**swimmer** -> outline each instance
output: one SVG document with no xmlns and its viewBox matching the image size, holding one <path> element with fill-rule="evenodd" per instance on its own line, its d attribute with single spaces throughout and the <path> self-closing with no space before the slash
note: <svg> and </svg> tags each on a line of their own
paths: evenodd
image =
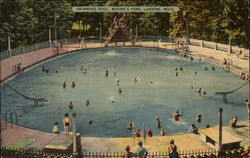
<svg viewBox="0 0 250 158">
<path fill-rule="evenodd" d="M 42 71 L 45 71 L 46 69 L 44 65 L 42 68 Z"/>
<path fill-rule="evenodd" d="M 46 69 L 45 72 L 48 73 L 49 71 L 49 69 Z"/>
<path fill-rule="evenodd" d="M 193 57 L 191 56 L 190 60 L 193 61 Z"/>
<path fill-rule="evenodd" d="M 198 88 L 197 93 L 199 93 L 200 96 L 202 92 L 201 88 Z"/>
<path fill-rule="evenodd" d="M 178 71 L 178 68 L 175 68 L 176 71 Z"/>
<path fill-rule="evenodd" d="M 213 72 L 215 69 L 215 67 L 213 65 L 212 68 Z"/>
<path fill-rule="evenodd" d="M 207 69 L 209 68 L 205 67 L 205 71 L 209 70 Z"/>
<path fill-rule="evenodd" d="M 204 90 L 202 90 L 202 94 L 205 95 L 208 93 Z"/>
<path fill-rule="evenodd" d="M 153 82 L 151 80 L 150 84 L 153 85 Z"/>
<path fill-rule="evenodd" d="M 184 68 L 180 67 L 180 71 L 183 71 L 183 69 Z"/>
<path fill-rule="evenodd" d="M 156 117 L 156 119 L 157 127 L 160 128 L 162 127 L 161 122 L 159 118 L 160 117 Z"/>
<path fill-rule="evenodd" d="M 134 127 L 134 123 L 133 122 L 129 122 L 127 129 L 130 130 L 132 130 Z"/>
<path fill-rule="evenodd" d="M 110 102 L 115 103 L 115 101 L 113 100 Z"/>
<path fill-rule="evenodd" d="M 179 121 L 181 116 L 184 116 L 180 114 L 179 115 L 179 111 L 177 111 L 174 113 L 173 113 L 172 117 L 173 115 L 173 120 L 175 121 Z"/>
<path fill-rule="evenodd" d="M 176 76 L 178 76 L 178 72 L 176 72 Z"/>
<path fill-rule="evenodd" d="M 84 69 L 86 73 L 88 70 L 87 68 Z"/>
<path fill-rule="evenodd" d="M 73 109 L 73 105 L 71 101 L 70 100 L 69 109 L 72 110 Z"/>
<path fill-rule="evenodd" d="M 108 73 L 109 74 L 108 70 L 106 70 L 105 76 L 108 77 Z"/>
<path fill-rule="evenodd" d="M 198 114 L 196 118 L 196 121 L 200 123 L 201 123 L 201 114 Z"/>
<path fill-rule="evenodd" d="M 122 89 L 120 87 L 118 91 L 119 91 L 119 95 L 120 94 L 122 93 Z"/>
<path fill-rule="evenodd" d="M 64 81 L 63 86 L 63 88 L 66 88 L 67 86 L 66 81 Z"/>
<path fill-rule="evenodd" d="M 208 124 L 207 123 L 206 128 L 210 128 L 210 125 Z"/>
<path fill-rule="evenodd" d="M 137 82 L 138 81 L 136 77 L 134 78 L 134 82 Z"/>
<path fill-rule="evenodd" d="M 83 64 L 80 65 L 80 70 L 83 70 Z"/>
<path fill-rule="evenodd" d="M 55 71 L 55 73 L 58 73 L 58 71 Z"/>
<path fill-rule="evenodd" d="M 116 72 L 114 72 L 114 77 L 116 77 Z"/>
<path fill-rule="evenodd" d="M 90 102 L 89 100 L 86 100 L 86 106 L 89 106 Z"/>
<path fill-rule="evenodd" d="M 195 75 L 197 75 L 197 72 L 195 72 Z"/>
<path fill-rule="evenodd" d="M 118 79 L 117 82 L 117 86 L 119 86 L 120 81 Z"/>
<path fill-rule="evenodd" d="M 71 85 L 72 88 L 75 88 L 76 84 L 75 86 L 74 80 Z"/>
<path fill-rule="evenodd" d="M 88 122 L 89 126 L 94 122 L 92 120 L 88 120 L 90 121 Z"/>
</svg>

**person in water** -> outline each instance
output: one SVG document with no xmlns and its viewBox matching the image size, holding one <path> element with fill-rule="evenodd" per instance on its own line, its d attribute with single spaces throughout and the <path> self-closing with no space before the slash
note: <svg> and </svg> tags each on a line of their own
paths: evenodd
<svg viewBox="0 0 250 158">
<path fill-rule="evenodd" d="M 175 71 L 178 71 L 178 68 L 175 68 Z"/>
<path fill-rule="evenodd" d="M 137 82 L 138 81 L 136 77 L 134 78 L 134 82 Z"/>
<path fill-rule="evenodd" d="M 64 81 L 63 86 L 63 88 L 66 88 L 67 86 L 66 81 Z"/>
<path fill-rule="evenodd" d="M 215 67 L 213 65 L 212 68 L 213 72 L 215 69 Z"/>
<path fill-rule="evenodd" d="M 116 77 L 116 72 L 114 72 L 114 77 Z"/>
<path fill-rule="evenodd" d="M 89 127 L 93 122 L 93 120 L 89 120 L 88 125 L 89 123 Z"/>
<path fill-rule="evenodd" d="M 172 117 L 173 115 L 173 120 L 175 121 L 179 121 L 181 116 L 183 115 L 179 114 L 179 111 L 177 111 L 174 113 L 173 113 Z"/>
<path fill-rule="evenodd" d="M 80 70 L 84 71 L 83 70 L 84 68 L 82 63 L 80 66 Z"/>
<path fill-rule="evenodd" d="M 127 129 L 130 130 L 132 130 L 134 127 L 134 123 L 133 122 L 129 122 Z"/>
<path fill-rule="evenodd" d="M 197 75 L 197 72 L 195 72 L 195 75 Z"/>
<path fill-rule="evenodd" d="M 89 106 L 90 102 L 89 100 L 86 100 L 86 106 Z"/>
<path fill-rule="evenodd" d="M 209 68 L 205 67 L 205 71 L 209 70 L 207 69 Z"/>
<path fill-rule="evenodd" d="M 45 66 L 42 66 L 42 71 L 46 71 L 46 70 Z"/>
<path fill-rule="evenodd" d="M 73 109 L 73 105 L 72 101 L 70 101 L 69 108 L 71 111 Z"/>
<path fill-rule="evenodd" d="M 120 95 L 122 93 L 122 89 L 120 87 L 118 91 L 119 93 Z"/>
<path fill-rule="evenodd" d="M 202 93 L 202 92 L 201 88 L 198 88 L 197 92 L 200 96 Z"/>
<path fill-rule="evenodd" d="M 198 114 L 196 118 L 196 121 L 200 123 L 201 123 L 201 114 Z"/>
<path fill-rule="evenodd" d="M 64 126 L 64 130 L 66 133 L 67 134 L 68 134 L 70 125 L 71 124 L 70 121 L 68 113 L 65 113 L 63 121 Z"/>
<path fill-rule="evenodd" d="M 119 86 L 120 82 L 121 81 L 117 80 L 117 86 Z"/>
<path fill-rule="evenodd" d="M 176 72 L 176 76 L 178 77 L 178 72 Z"/>
<path fill-rule="evenodd" d="M 180 71 L 183 71 L 183 69 L 184 68 L 180 67 Z"/>
<path fill-rule="evenodd" d="M 76 84 L 75 86 L 74 80 L 71 85 L 72 88 L 75 88 Z"/>
<path fill-rule="evenodd" d="M 204 90 L 202 90 L 202 95 L 206 95 L 208 93 Z"/>
<path fill-rule="evenodd" d="M 156 117 L 156 119 L 157 127 L 160 128 L 162 127 L 161 122 L 159 118 L 160 117 Z"/>
<path fill-rule="evenodd" d="M 193 61 L 193 57 L 191 56 L 190 60 Z"/>
<path fill-rule="evenodd" d="M 105 75 L 107 78 L 109 74 L 108 70 L 107 69 Z"/>
<path fill-rule="evenodd" d="M 153 82 L 151 80 L 150 84 L 153 85 Z"/>
</svg>

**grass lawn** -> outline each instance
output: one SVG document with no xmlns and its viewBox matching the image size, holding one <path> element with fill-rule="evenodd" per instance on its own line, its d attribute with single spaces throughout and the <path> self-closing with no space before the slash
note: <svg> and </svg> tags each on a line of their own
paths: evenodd
<svg viewBox="0 0 250 158">
<path fill-rule="evenodd" d="M 24 148 L 35 142 L 37 140 L 25 138 L 22 138 L 17 141 L 7 146 L 7 148 L 24 149 L 22 148 Z"/>
</svg>

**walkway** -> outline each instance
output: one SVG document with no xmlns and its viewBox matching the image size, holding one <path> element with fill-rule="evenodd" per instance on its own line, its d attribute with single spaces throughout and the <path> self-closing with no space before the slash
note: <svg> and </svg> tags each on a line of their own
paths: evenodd
<svg viewBox="0 0 250 158">
<path fill-rule="evenodd" d="M 157 136 L 145 139 L 147 140 L 145 142 L 143 138 L 135 138 L 130 137 L 124 138 L 114 138 L 92 137 L 81 137 L 82 150 L 88 152 L 119 152 L 123 151 L 127 145 L 130 145 L 132 151 L 135 151 L 137 147 L 137 142 L 140 140 L 144 141 L 144 146 L 151 152 L 156 152 L 163 151 L 165 152 L 168 146 L 171 139 L 174 139 L 179 150 L 183 151 L 188 150 L 188 151 L 195 150 L 205 150 L 210 148 L 201 141 L 199 135 L 191 134 L 178 134 L 180 135 L 162 136 Z M 6 123 L 3 121 L 1 121 L 1 147 L 7 146 L 18 141 L 22 138 L 32 139 L 36 141 L 28 146 L 24 149 L 36 148 L 34 149 L 42 149 L 44 145 L 48 144 L 57 134 L 48 133 L 35 130 L 27 128 L 13 125 L 12 129 L 10 123 Z M 238 123 L 238 128 L 224 127 L 223 129 L 238 137 L 242 139 L 242 146 L 249 144 L 249 121 L 242 121 Z"/>
<path fill-rule="evenodd" d="M 8 58 L 1 61 L 0 66 L 1 73 L 0 77 L 0 81 L 3 81 L 12 76 L 16 74 L 18 72 L 14 72 L 14 66 L 18 64 L 18 63 L 22 63 L 21 67 L 25 69 L 38 63 L 54 56 L 53 53 L 53 48 L 46 48 L 37 51 L 18 55 L 11 58 Z M 232 60 L 233 66 L 232 64 L 232 69 L 238 73 L 242 71 L 249 72 L 249 61 L 250 60 L 237 58 L 236 54 L 229 54 L 226 52 L 207 48 L 203 48 L 196 46 L 189 46 L 190 48 L 190 52 L 189 52 L 191 55 L 211 61 L 220 65 L 222 65 L 224 57 L 226 59 Z M 104 46 L 100 43 L 89 43 L 87 44 L 83 44 L 81 47 L 80 44 L 73 44 L 65 46 L 63 52 L 60 54 L 70 53 L 79 50 L 87 48 L 87 49 L 100 48 Z M 143 47 L 150 47 L 150 48 L 154 47 L 171 50 L 174 47 L 169 43 L 163 43 L 158 44 L 155 42 L 142 42 L 140 46 Z M 126 46 L 131 46 L 131 44 L 126 42 Z M 119 45 L 117 46 L 121 46 L 123 45 Z M 112 43 L 111 46 L 112 48 Z"/>
</svg>

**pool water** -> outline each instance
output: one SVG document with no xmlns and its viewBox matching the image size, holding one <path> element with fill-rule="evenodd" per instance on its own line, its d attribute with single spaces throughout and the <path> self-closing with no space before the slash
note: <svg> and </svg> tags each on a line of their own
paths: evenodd
<svg viewBox="0 0 250 158">
<path fill-rule="evenodd" d="M 248 97 L 249 89 L 248 84 L 239 90 L 227 96 L 228 103 L 224 102 L 222 96 L 214 95 L 216 91 L 227 91 L 232 90 L 242 85 L 245 81 L 239 79 L 239 76 L 230 71 L 230 73 L 219 67 L 206 61 L 195 58 L 191 62 L 190 57 L 186 57 L 179 56 L 176 52 L 141 48 L 108 48 L 85 51 L 81 51 L 50 60 L 34 67 L 30 70 L 25 72 L 20 76 L 9 81 L 8 84 L 20 92 L 30 97 L 44 97 L 49 100 L 36 106 L 34 106 L 32 101 L 26 99 L 16 93 L 5 85 L 1 85 L 1 109 L 2 113 L 8 110 L 17 112 L 19 124 L 23 126 L 51 133 L 54 122 L 58 121 L 61 132 L 63 129 L 62 121 L 65 113 L 69 113 L 71 117 L 72 111 L 68 108 L 69 102 L 72 101 L 76 113 L 77 131 L 84 136 L 117 137 L 128 137 L 132 136 L 132 132 L 126 129 L 130 121 L 135 123 L 135 129 L 139 128 L 143 131 L 143 124 L 145 124 L 146 129 L 151 128 L 154 135 L 159 135 L 160 131 L 156 126 L 155 118 L 159 117 L 162 123 L 162 128 L 166 129 L 168 134 L 181 133 L 187 133 L 193 122 L 200 128 L 205 128 L 208 123 L 211 126 L 218 124 L 218 108 L 222 107 L 224 109 L 223 116 L 223 124 L 227 125 L 232 116 L 237 115 L 239 120 L 243 120 L 247 118 L 246 107 L 243 100 Z M 176 112 L 178 109 L 183 116 L 179 122 L 172 121 L 172 113 Z M 207 95 L 197 95 L 196 90 L 200 87 L 206 91 Z M 83 73 L 80 69 L 81 64 L 88 69 L 87 73 Z M 185 70 L 179 71 L 177 78 L 175 68 L 181 66 Z M 201 114 L 201 124 L 195 121 L 197 114 Z M 50 71 L 47 73 L 41 70 L 44 65 Z M 73 80 L 76 85 L 75 89 L 70 86 Z M 63 81 L 67 82 L 67 88 L 63 88 Z M 109 73 L 108 77 L 104 77 L 107 69 Z M 90 104 L 86 107 L 86 100 L 90 100 Z M 122 93 L 117 92 L 120 87 L 122 89 Z M 89 120 L 94 122 L 89 126 Z M 208 71 L 205 71 L 205 67 L 208 67 Z M 117 80 L 121 82 L 117 86 Z M 214 65 L 215 71 L 211 70 Z M 133 81 L 136 77 L 138 82 Z"/>
</svg>

